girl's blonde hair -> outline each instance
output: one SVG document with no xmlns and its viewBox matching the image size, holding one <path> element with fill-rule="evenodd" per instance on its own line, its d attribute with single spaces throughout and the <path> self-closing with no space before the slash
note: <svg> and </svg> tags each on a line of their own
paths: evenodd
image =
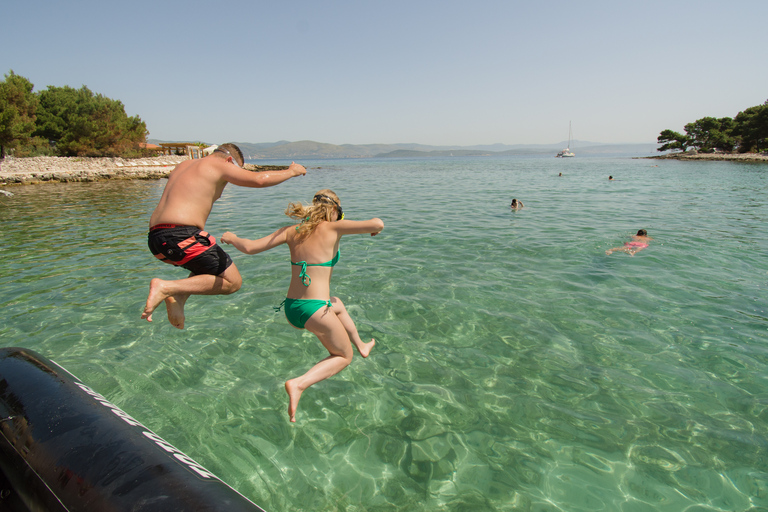
<svg viewBox="0 0 768 512">
<path fill-rule="evenodd" d="M 296 228 L 299 239 L 305 238 L 310 235 L 319 224 L 324 221 L 331 221 L 333 212 L 338 210 L 340 203 L 338 196 L 331 189 L 324 189 L 317 192 L 314 197 L 311 205 L 305 206 L 300 203 L 290 203 L 285 212 L 286 215 L 301 222 Z"/>
</svg>

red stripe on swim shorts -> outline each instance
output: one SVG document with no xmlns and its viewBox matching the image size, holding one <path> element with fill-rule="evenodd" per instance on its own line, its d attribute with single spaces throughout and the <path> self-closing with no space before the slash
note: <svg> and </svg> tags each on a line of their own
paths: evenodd
<svg viewBox="0 0 768 512">
<path fill-rule="evenodd" d="M 178 244 L 179 248 L 185 251 L 185 257 L 181 260 L 177 262 L 172 262 L 176 265 L 182 265 L 190 261 L 217 244 L 215 238 L 205 231 L 201 231 L 198 235 L 206 237 L 211 243 L 207 246 L 201 244 L 197 241 L 196 236 L 192 236 Z"/>
<path fill-rule="evenodd" d="M 150 227 L 149 230 L 152 231 L 159 229 L 165 229 L 183 227 L 188 227 L 184 225 L 170 224 L 157 224 Z"/>
</svg>

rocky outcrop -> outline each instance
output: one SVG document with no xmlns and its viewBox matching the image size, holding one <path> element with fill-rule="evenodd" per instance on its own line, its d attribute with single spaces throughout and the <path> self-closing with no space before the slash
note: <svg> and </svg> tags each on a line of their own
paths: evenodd
<svg viewBox="0 0 768 512">
<path fill-rule="evenodd" d="M 0 185 L 29 184 L 48 182 L 88 182 L 115 179 L 153 179 L 166 178 L 177 164 L 189 158 L 188 156 L 160 156 L 153 158 L 127 159 L 118 158 L 54 157 L 6 158 L 0 162 Z M 246 163 L 245 168 L 254 171 L 281 169 L 288 168 L 284 166 L 257 166 Z"/>
<path fill-rule="evenodd" d="M 156 158 L 127 159 L 117 158 L 42 157 L 18 158 L 9 157 L 0 162 L 0 184 L 30 184 L 44 182 L 56 182 L 97 181 L 109 179 L 154 179 L 166 177 L 179 162 L 189 158 L 185 156 L 163 156 Z"/>
<path fill-rule="evenodd" d="M 678 152 L 648 157 L 646 158 L 659 159 L 694 160 L 736 161 L 763 162 L 768 162 L 768 154 L 764 153 L 735 153 L 731 154 L 721 153 L 700 153 L 692 151 L 682 153 Z"/>
</svg>

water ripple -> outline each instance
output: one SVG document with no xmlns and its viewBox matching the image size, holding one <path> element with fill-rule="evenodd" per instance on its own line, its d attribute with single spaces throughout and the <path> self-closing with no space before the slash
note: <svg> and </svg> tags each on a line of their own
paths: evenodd
<svg viewBox="0 0 768 512">
<path fill-rule="evenodd" d="M 333 289 L 345 301 L 362 334 L 379 342 L 373 354 L 304 393 L 297 425 L 288 424 L 283 383 L 327 355 L 313 335 L 290 328 L 271 308 L 282 300 L 289 280 L 288 253 L 282 248 L 258 256 L 232 255 L 245 278 L 243 289 L 229 297 L 192 297 L 185 331 L 170 327 L 159 310 L 153 325 L 138 321 L 150 277 L 181 275 L 151 258 L 145 247 L 146 221 L 162 190 L 163 181 L 50 185 L 22 188 L 0 202 L 0 216 L 11 244 L 0 248 L 6 262 L 0 272 L 4 343 L 36 349 L 60 364 L 268 510 L 466 510 L 757 510 L 768 507 L 768 383 L 768 273 L 765 211 L 768 173 L 765 167 L 719 163 L 664 162 L 653 168 L 648 161 L 623 159 L 459 158 L 450 159 L 317 162 L 304 179 L 264 190 L 225 190 L 206 227 L 217 236 L 228 229 L 250 237 L 262 236 L 287 223 L 282 211 L 290 200 L 309 200 L 317 189 L 330 187 L 338 193 L 350 218 L 382 217 L 387 227 L 379 237 L 345 237 Z M 641 227 L 649 230 L 654 243 L 636 256 L 604 253 Z M 511 196 L 523 200 L 527 207 L 514 213 L 507 210 Z"/>
</svg>

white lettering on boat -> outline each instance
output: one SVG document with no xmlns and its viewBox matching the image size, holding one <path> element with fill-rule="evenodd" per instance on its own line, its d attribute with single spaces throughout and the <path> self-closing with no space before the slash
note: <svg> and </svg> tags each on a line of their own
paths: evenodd
<svg viewBox="0 0 768 512">
<path fill-rule="evenodd" d="M 173 446 L 126 413 L 110 402 L 107 399 L 84 384 L 79 382 L 74 382 L 80 389 L 92 397 L 129 425 L 143 429 L 142 434 L 183 464 L 191 470 L 200 476 L 207 479 L 213 478 L 218 480 L 217 477 L 188 456 Z"/>
</svg>

